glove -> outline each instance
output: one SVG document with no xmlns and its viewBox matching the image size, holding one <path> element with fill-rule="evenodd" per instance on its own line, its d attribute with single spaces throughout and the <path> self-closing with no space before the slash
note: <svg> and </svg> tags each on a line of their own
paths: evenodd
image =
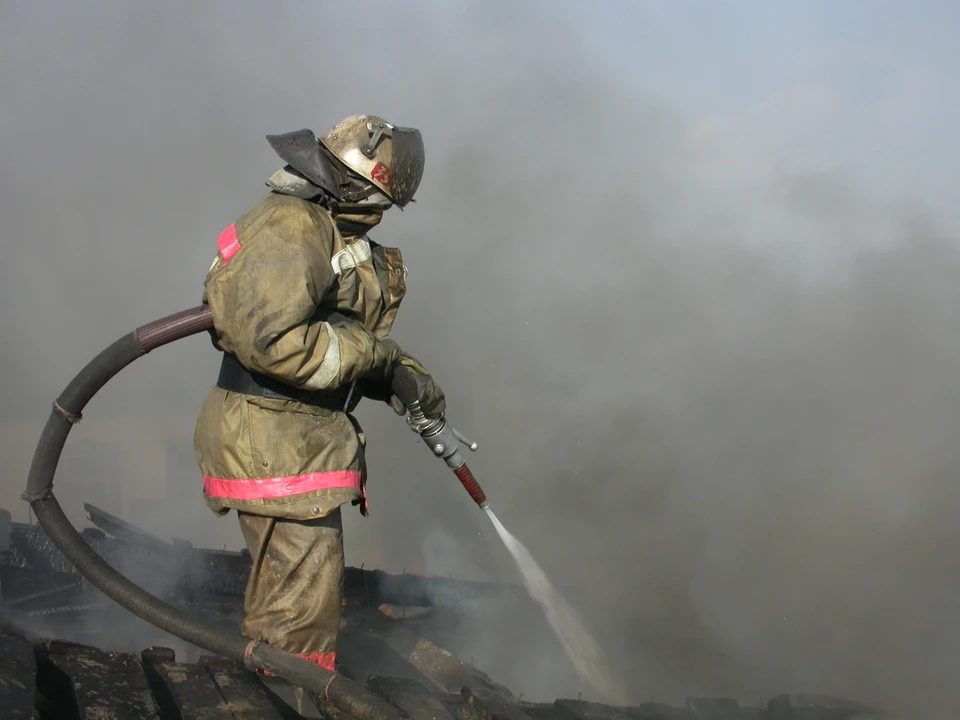
<svg viewBox="0 0 960 720">
<path fill-rule="evenodd" d="M 400 346 L 393 340 L 388 338 L 383 340 L 376 340 L 374 347 L 374 368 L 389 367 L 396 363 L 402 354 Z"/>
<path fill-rule="evenodd" d="M 373 369 L 381 368 L 386 372 L 401 354 L 401 348 L 396 342 L 388 338 L 383 340 L 376 339 L 360 322 L 351 319 L 337 311 L 328 311 L 322 317 L 343 332 L 347 332 L 356 336 L 365 335 L 373 338 Z"/>
<path fill-rule="evenodd" d="M 435 418 L 444 414 L 446 409 L 444 393 L 429 373 L 417 359 L 401 350 L 399 357 L 393 363 L 393 367 L 402 366 L 407 368 L 417 376 L 419 393 L 418 400 L 425 416 L 429 418 Z M 398 415 L 405 415 L 408 409 L 399 398 L 391 391 L 388 395 L 388 403 Z"/>
</svg>

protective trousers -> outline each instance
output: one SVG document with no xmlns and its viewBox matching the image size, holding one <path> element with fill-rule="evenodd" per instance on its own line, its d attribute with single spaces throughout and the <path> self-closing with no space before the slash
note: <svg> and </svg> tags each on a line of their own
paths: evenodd
<svg viewBox="0 0 960 720">
<path fill-rule="evenodd" d="M 340 621 L 344 559 L 341 509 L 337 508 L 325 517 L 301 521 L 238 512 L 239 522 L 252 562 L 244 603 L 245 617 L 241 633 L 250 638 L 261 638 L 272 646 L 291 652 L 332 671 L 335 667 L 336 644 Z"/>
</svg>

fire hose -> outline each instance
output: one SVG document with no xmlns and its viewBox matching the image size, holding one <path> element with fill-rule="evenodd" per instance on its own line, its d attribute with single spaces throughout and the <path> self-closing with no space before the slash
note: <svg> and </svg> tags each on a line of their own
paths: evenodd
<svg viewBox="0 0 960 720">
<path fill-rule="evenodd" d="M 269 672 L 316 693 L 322 700 L 353 716 L 375 720 L 401 720 L 396 709 L 372 692 L 341 675 L 282 650 L 223 629 L 188 614 L 142 589 L 108 564 L 89 546 L 66 516 L 53 492 L 53 479 L 70 429 L 81 419 L 83 409 L 101 388 L 131 362 L 159 347 L 213 328 L 212 313 L 204 304 L 145 324 L 106 347 L 75 376 L 54 403 L 37 445 L 22 498 L 29 503 L 37 519 L 53 543 L 83 577 L 118 604 L 149 623 L 196 646 L 243 664 L 248 670 Z M 419 406 L 417 378 L 404 368 L 396 369 L 393 390 L 409 409 L 408 422 L 437 456 L 443 458 L 481 509 L 487 506 L 486 497 L 459 453 L 459 440 L 475 451 L 477 445 L 468 441 L 442 418 L 426 418 Z"/>
</svg>

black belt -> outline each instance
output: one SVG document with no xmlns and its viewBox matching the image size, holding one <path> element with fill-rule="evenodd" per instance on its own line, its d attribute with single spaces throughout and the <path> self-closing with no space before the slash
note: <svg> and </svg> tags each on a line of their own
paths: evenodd
<svg viewBox="0 0 960 720">
<path fill-rule="evenodd" d="M 262 374 L 251 372 L 242 365 L 234 355 L 224 352 L 216 387 L 234 392 L 269 398 L 290 400 L 309 405 L 336 411 L 353 412 L 363 395 L 352 384 L 331 390 L 315 391 L 301 390 L 285 384 Z"/>
</svg>

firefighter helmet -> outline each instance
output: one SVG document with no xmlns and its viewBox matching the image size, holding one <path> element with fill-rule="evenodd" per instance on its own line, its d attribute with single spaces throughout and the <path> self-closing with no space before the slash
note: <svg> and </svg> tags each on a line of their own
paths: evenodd
<svg viewBox="0 0 960 720">
<path fill-rule="evenodd" d="M 351 170 L 374 185 L 395 204 L 402 208 L 412 200 L 419 186 L 424 169 L 425 155 L 421 133 L 417 128 L 395 126 L 380 117 L 372 115 L 357 115 L 346 118 L 332 128 L 320 138 L 320 142 L 338 159 Z"/>
</svg>

